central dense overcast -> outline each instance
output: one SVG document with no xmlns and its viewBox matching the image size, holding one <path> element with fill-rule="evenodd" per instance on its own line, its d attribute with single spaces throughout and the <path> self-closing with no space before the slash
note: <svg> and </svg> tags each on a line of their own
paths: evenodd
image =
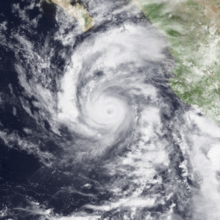
<svg viewBox="0 0 220 220">
<path fill-rule="evenodd" d="M 139 9 L 126 1 L 92 0 L 86 1 L 90 15 L 95 20 L 95 26 L 83 33 L 76 19 L 72 17 L 61 7 L 41 1 L 14 1 L 2 3 L 0 34 L 0 69 L 2 76 L 1 89 L 1 111 L 0 136 L 2 140 L 0 173 L 1 189 L 0 208 L 2 216 L 17 219 L 46 219 L 53 220 L 88 219 L 181 220 L 219 220 L 220 212 L 219 208 L 220 200 L 219 188 L 220 154 L 219 146 L 220 130 L 219 126 L 209 121 L 198 111 L 185 104 L 174 94 L 168 82 L 168 78 L 173 77 L 172 71 L 175 67 L 175 60 L 171 57 L 166 40 L 162 35 L 147 19 Z"/>
</svg>

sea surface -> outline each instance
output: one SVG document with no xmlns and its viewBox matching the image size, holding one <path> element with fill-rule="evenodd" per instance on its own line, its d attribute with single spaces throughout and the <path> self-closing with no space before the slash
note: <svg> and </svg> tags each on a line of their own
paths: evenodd
<svg viewBox="0 0 220 220">
<path fill-rule="evenodd" d="M 219 220 L 220 188 L 220 131 L 219 124 L 212 122 L 199 110 L 184 103 L 172 90 L 168 80 L 174 77 L 175 59 L 171 56 L 166 39 L 145 16 L 142 11 L 127 1 L 117 0 L 95 0 L 85 1 L 89 14 L 95 21 L 95 25 L 86 32 L 82 31 L 77 20 L 60 7 L 43 1 L 13 0 L 5 0 L 0 2 L 0 218 L 18 220 L 69 220 L 73 219 L 144 220 Z"/>
</svg>

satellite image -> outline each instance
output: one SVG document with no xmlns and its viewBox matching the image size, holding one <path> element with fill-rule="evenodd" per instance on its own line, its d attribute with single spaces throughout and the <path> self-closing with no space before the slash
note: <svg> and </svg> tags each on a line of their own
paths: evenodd
<svg viewBox="0 0 220 220">
<path fill-rule="evenodd" d="M 215 0 L 16 0 L 1 0 L 0 5 L 0 219 L 5 220 L 220 220 L 220 2 Z"/>
</svg>

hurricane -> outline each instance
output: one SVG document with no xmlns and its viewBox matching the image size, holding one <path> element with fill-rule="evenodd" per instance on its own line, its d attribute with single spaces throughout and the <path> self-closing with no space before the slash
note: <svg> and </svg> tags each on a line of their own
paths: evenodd
<svg viewBox="0 0 220 220">
<path fill-rule="evenodd" d="M 177 61 L 171 56 L 169 45 L 165 37 L 144 15 L 140 9 L 128 1 L 118 0 L 95 0 L 85 1 L 90 15 L 94 20 L 94 26 L 86 31 L 82 31 L 78 21 L 59 6 L 41 1 L 13 1 L 6 2 L 4 10 L 11 15 L 7 17 L 2 13 L 0 18 L 5 22 L 0 28 L 1 63 L 0 68 L 2 73 L 0 130 L 1 152 L 0 180 L 2 187 L 0 203 L 1 215 L 6 219 L 39 220 L 102 219 L 127 219 L 202 220 L 219 219 L 220 213 L 218 206 L 220 201 L 219 186 L 220 158 L 219 150 L 220 130 L 219 125 L 211 121 L 199 110 L 184 103 L 170 87 L 169 79 L 174 78 L 173 71 Z"/>
</svg>

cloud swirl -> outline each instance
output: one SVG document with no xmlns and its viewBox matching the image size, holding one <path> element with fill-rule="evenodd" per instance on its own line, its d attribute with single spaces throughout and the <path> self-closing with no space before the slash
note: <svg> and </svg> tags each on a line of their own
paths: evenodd
<svg viewBox="0 0 220 220">
<path fill-rule="evenodd" d="M 22 158 L 23 170 L 34 164 L 34 168 L 23 178 L 26 182 L 19 183 L 13 189 L 13 195 L 6 201 L 12 201 L 15 195 L 28 195 L 19 199 L 23 202 L 14 207 L 5 209 L 4 213 L 29 219 L 39 216 L 43 219 L 135 219 L 181 219 L 192 220 L 195 216 L 203 220 L 218 219 L 219 183 L 216 176 L 220 169 L 218 161 L 219 155 L 218 144 L 220 135 L 219 126 L 210 123 L 201 113 L 182 102 L 171 89 L 168 81 L 176 62 L 170 55 L 165 38 L 144 16 L 140 10 L 126 1 L 99 1 L 91 0 L 87 2 L 89 14 L 95 19 L 95 26 L 84 34 L 75 19 L 67 14 L 60 8 L 56 6 L 56 16 L 49 22 L 43 13 L 41 3 L 32 2 L 23 8 L 18 4 L 12 4 L 13 14 L 20 25 L 8 27 L 10 31 L 2 34 L 1 46 L 6 52 L 12 53 L 13 57 L 4 62 L 6 67 L 2 68 L 5 78 L 11 83 L 6 85 L 4 96 L 1 100 L 5 115 L 8 115 L 7 105 L 12 106 L 13 120 L 7 123 L 2 120 L 0 136 L 6 146 L 22 154 L 32 155 L 31 162 L 27 164 Z M 29 10 L 38 9 L 38 16 L 31 21 Z M 10 123 L 15 119 L 19 121 L 20 128 L 10 127 Z M 7 67 L 12 66 L 14 76 L 10 78 Z M 4 31 L 10 21 L 7 21 L 1 31 Z M 212 210 L 208 204 L 212 204 Z"/>
</svg>

